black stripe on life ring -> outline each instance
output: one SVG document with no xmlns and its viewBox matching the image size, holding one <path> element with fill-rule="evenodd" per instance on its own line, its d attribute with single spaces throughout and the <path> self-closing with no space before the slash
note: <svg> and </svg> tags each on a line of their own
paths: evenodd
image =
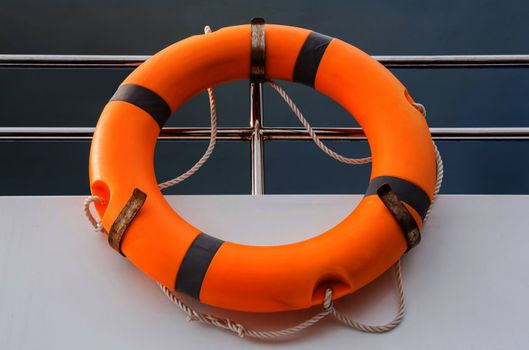
<svg viewBox="0 0 529 350">
<path fill-rule="evenodd" d="M 316 32 L 311 32 L 304 44 L 299 54 L 294 68 L 293 81 L 302 83 L 314 87 L 317 71 L 322 58 L 329 44 L 334 39 Z"/>
<path fill-rule="evenodd" d="M 430 199 L 426 192 L 413 183 L 397 177 L 387 176 L 381 176 L 375 178 L 371 181 L 365 194 L 366 195 L 376 195 L 379 187 L 384 184 L 388 184 L 400 200 L 406 203 L 416 210 L 423 220 L 430 205 Z"/>
<path fill-rule="evenodd" d="M 225 242 L 221 240 L 208 235 L 204 233 L 200 233 L 195 239 L 189 248 L 185 256 L 179 269 L 175 284 L 175 290 L 189 295 L 195 298 L 199 299 L 200 291 L 204 278 L 213 258 L 220 247 Z"/>
<path fill-rule="evenodd" d="M 153 91 L 141 86 L 132 84 L 120 85 L 110 101 L 121 101 L 130 103 L 140 108 L 149 114 L 156 122 L 161 129 L 171 115 L 171 109 L 167 102 L 161 97 Z"/>
</svg>

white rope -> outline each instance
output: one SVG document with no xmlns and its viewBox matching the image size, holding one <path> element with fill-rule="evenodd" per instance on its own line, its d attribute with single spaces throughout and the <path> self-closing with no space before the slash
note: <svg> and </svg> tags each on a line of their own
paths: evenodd
<svg viewBox="0 0 529 350">
<path fill-rule="evenodd" d="M 103 201 L 99 196 L 95 195 L 96 196 L 89 196 L 84 199 L 83 205 L 83 209 L 89 221 L 92 225 L 94 228 L 96 232 L 100 232 L 105 233 L 104 228 L 102 222 L 95 219 L 90 209 L 90 204 L 96 202 L 103 203 Z"/>
<path fill-rule="evenodd" d="M 213 152 L 216 145 L 217 125 L 216 101 L 213 89 L 208 87 L 207 91 L 209 100 L 210 108 L 211 134 L 209 144 L 205 152 L 198 162 L 192 167 L 184 173 L 177 177 L 159 184 L 158 187 L 162 190 L 168 188 L 177 184 L 183 181 L 196 173 L 207 161 L 210 157 Z M 211 33 L 211 29 L 209 26 L 205 26 L 204 29 L 205 34 Z"/>
<path fill-rule="evenodd" d="M 326 289 L 323 304 L 323 311 L 292 327 L 269 331 L 248 329 L 241 324 L 226 318 L 219 318 L 209 314 L 201 313 L 191 308 L 183 302 L 169 289 L 162 284 L 158 283 L 164 294 L 188 316 L 188 320 L 198 321 L 234 332 L 241 337 L 249 337 L 263 339 L 269 339 L 293 335 L 312 326 L 330 314 L 335 318 L 350 328 L 367 333 L 383 333 L 391 331 L 399 325 L 404 318 L 406 310 L 406 303 L 402 277 L 400 259 L 394 266 L 395 277 L 398 300 L 398 310 L 392 321 L 382 325 L 370 325 L 353 320 L 340 312 L 334 306 L 332 300 L 332 289 Z M 313 140 L 322 151 L 338 161 L 348 164 L 363 164 L 371 162 L 371 157 L 359 158 L 347 158 L 331 150 L 322 143 L 315 133 L 310 125 L 294 102 L 290 98 L 283 88 L 273 81 L 268 82 L 285 101 L 306 129 Z M 437 147 L 434 142 L 437 170 L 437 177 L 431 204 L 425 216 L 424 223 L 428 220 L 433 205 L 441 187 L 443 178 L 443 162 Z M 426 117 L 426 109 L 422 104 L 414 103 L 415 107 Z"/>
<path fill-rule="evenodd" d="M 435 151 L 437 173 L 436 182 L 433 195 L 432 200 L 428 209 L 425 215 L 423 222 L 426 223 L 430 216 L 431 211 L 435 202 L 437 198 L 442 185 L 444 174 L 444 167 L 442 158 L 435 142 L 433 142 L 434 151 Z"/>
<path fill-rule="evenodd" d="M 370 163 L 372 159 L 371 157 L 357 158 L 348 158 L 341 155 L 330 149 L 321 141 L 297 106 L 288 95 L 284 89 L 274 81 L 270 80 L 267 82 L 284 100 L 301 123 L 305 128 L 316 145 L 325 153 L 336 160 L 346 164 L 356 165 Z M 437 177 L 431 204 L 430 205 L 423 221 L 426 222 L 428 219 L 434 203 L 442 185 L 444 172 L 442 158 L 434 141 L 433 143 L 434 150 L 435 152 Z M 414 102 L 413 105 L 426 119 L 427 113 L 425 106 L 419 103 Z"/>
<path fill-rule="evenodd" d="M 299 332 L 315 324 L 332 312 L 332 291 L 329 287 L 326 291 L 323 304 L 324 308 L 321 312 L 304 321 L 292 327 L 279 330 L 264 331 L 248 329 L 241 324 L 226 318 L 219 318 L 209 314 L 196 311 L 183 302 L 168 288 L 158 283 L 164 294 L 182 311 L 187 315 L 188 321 L 198 321 L 234 332 L 241 337 L 245 336 L 264 339 L 269 338 L 273 338 L 291 335 Z"/>
<path fill-rule="evenodd" d="M 368 325 L 351 319 L 338 311 L 334 308 L 332 308 L 332 315 L 338 320 L 348 326 L 356 330 L 367 333 L 383 333 L 391 331 L 399 325 L 404 318 L 406 310 L 406 303 L 402 279 L 400 259 L 394 266 L 395 279 L 398 298 L 398 310 L 396 315 L 393 320 L 383 325 Z"/>
<path fill-rule="evenodd" d="M 302 113 L 297 106 L 291 99 L 283 88 L 273 81 L 267 81 L 272 88 L 280 95 L 287 104 L 298 119 L 305 128 L 316 145 L 325 153 L 331 157 L 343 163 L 348 164 L 355 165 L 366 164 L 371 162 L 371 157 L 357 158 L 349 158 L 341 155 L 330 149 L 322 142 L 313 129 L 309 123 L 304 117 Z"/>
<path fill-rule="evenodd" d="M 158 284 L 165 295 L 182 311 L 187 315 L 188 321 L 198 321 L 234 332 L 241 337 L 249 337 L 263 339 L 268 339 L 289 336 L 300 332 L 314 325 L 327 316 L 332 315 L 338 320 L 350 327 L 356 330 L 368 333 L 382 333 L 390 331 L 399 325 L 404 317 L 405 311 L 405 297 L 402 282 L 400 261 L 395 264 L 395 271 L 399 301 L 399 305 L 397 314 L 391 322 L 380 326 L 368 325 L 352 320 L 338 311 L 334 306 L 332 299 L 333 293 L 331 288 L 326 288 L 324 299 L 322 303 L 323 310 L 306 320 L 294 326 L 288 328 L 276 330 L 255 330 L 249 329 L 242 325 L 227 318 L 221 318 L 205 313 L 198 312 L 190 307 L 181 300 L 168 288 L 159 283 Z"/>
<path fill-rule="evenodd" d="M 326 289 L 322 304 L 323 310 L 310 318 L 292 327 L 270 331 L 248 329 L 241 324 L 226 318 L 221 318 L 205 313 L 199 312 L 190 307 L 181 300 L 167 287 L 159 283 L 158 284 L 164 294 L 182 311 L 187 315 L 189 321 L 197 321 L 231 331 L 241 337 L 249 337 L 267 339 L 292 335 L 312 326 L 330 314 L 344 324 L 356 330 L 369 333 L 382 333 L 390 331 L 401 323 L 405 315 L 406 304 L 402 278 L 400 259 L 394 266 L 398 303 L 398 311 L 393 320 L 383 325 L 368 325 L 351 319 L 338 311 L 332 301 L 333 292 L 331 288 Z M 371 157 L 357 158 L 351 158 L 345 157 L 328 148 L 318 137 L 295 103 L 291 99 L 283 88 L 273 81 L 267 81 L 270 85 L 285 101 L 309 134 L 316 145 L 325 153 L 331 157 L 343 163 L 355 165 L 364 164 L 371 162 Z M 207 149 L 199 161 L 187 171 L 181 175 L 158 185 L 161 190 L 180 183 L 194 174 L 203 166 L 210 157 L 216 145 L 217 124 L 216 103 L 213 89 L 207 89 L 210 104 L 211 124 L 211 138 Z M 437 147 L 434 142 L 437 170 L 437 179 L 431 204 L 424 218 L 425 223 L 428 219 L 432 208 L 441 187 L 443 178 L 443 162 Z M 90 204 L 95 202 L 104 203 L 99 196 L 90 196 L 85 199 L 83 205 L 86 216 L 97 231 L 105 232 L 102 222 L 95 219 L 90 210 Z M 426 117 L 426 109 L 422 104 L 414 103 L 415 107 Z M 204 30 L 206 34 L 211 32 L 210 26 L 206 26 Z"/>
</svg>

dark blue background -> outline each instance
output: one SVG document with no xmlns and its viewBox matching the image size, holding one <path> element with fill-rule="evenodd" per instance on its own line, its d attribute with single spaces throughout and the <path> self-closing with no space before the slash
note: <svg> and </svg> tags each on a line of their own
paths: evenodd
<svg viewBox="0 0 529 350">
<path fill-rule="evenodd" d="M 248 22 L 251 17 L 262 16 L 269 22 L 305 27 L 342 39 L 374 55 L 467 54 L 529 54 L 529 3 L 525 1 L 271 1 L 252 2 L 240 0 L 228 1 L 4 1 L 0 11 L 0 53 L 64 54 L 151 54 L 174 42 L 202 31 L 206 23 L 215 28 Z M 428 106 L 428 121 L 432 127 L 528 127 L 529 69 L 394 69 L 394 73 L 408 88 L 414 98 Z M 0 69 L 0 126 L 94 126 L 101 110 L 118 85 L 130 71 L 126 69 L 69 70 L 53 69 Z M 0 194 L 88 194 L 87 170 L 89 142 L 4 142 L 0 143 Z M 529 193 L 529 183 L 526 173 L 529 162 L 529 141 L 452 142 L 444 141 L 438 143 L 445 161 L 446 177 L 443 193 Z M 367 185 L 370 166 L 353 167 L 340 164 L 320 152 L 312 143 L 300 141 L 276 141 L 265 143 L 266 193 L 362 193 Z M 245 142 L 222 141 L 212 158 L 198 174 L 167 192 L 201 194 L 250 193 L 249 145 Z M 355 122 L 335 103 L 303 86 L 284 84 L 314 126 L 355 126 Z M 177 175 L 193 164 L 201 156 L 207 142 L 164 141 L 159 143 L 156 153 L 156 170 L 160 181 Z M 248 126 L 248 83 L 237 82 L 217 88 L 220 126 Z M 209 126 L 209 115 L 206 95 L 201 94 L 175 113 L 170 126 Z M 298 126 L 297 119 L 268 87 L 265 91 L 265 124 L 269 126 Z M 349 155 L 366 155 L 369 149 L 363 141 L 328 142 L 338 150 Z"/>
</svg>

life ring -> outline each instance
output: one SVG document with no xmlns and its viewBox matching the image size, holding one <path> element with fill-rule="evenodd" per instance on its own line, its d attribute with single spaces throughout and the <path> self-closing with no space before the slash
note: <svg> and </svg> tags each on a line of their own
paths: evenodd
<svg viewBox="0 0 529 350">
<path fill-rule="evenodd" d="M 95 130 L 90 153 L 90 183 L 92 193 L 102 198 L 104 203 L 95 205 L 105 228 L 110 229 L 136 187 L 147 194 L 147 198 L 123 237 L 120 248 L 124 255 L 143 272 L 172 290 L 188 294 L 211 306 L 243 311 L 266 312 L 302 309 L 322 302 L 324 290 L 331 286 L 334 299 L 349 294 L 367 284 L 385 271 L 399 259 L 409 247 L 398 223 L 376 193 L 376 189 L 383 183 L 388 183 L 420 227 L 433 196 L 436 176 L 435 153 L 427 124 L 403 85 L 383 66 L 365 53 L 343 41 L 300 28 L 277 25 L 266 25 L 266 78 L 305 83 L 333 99 L 353 115 L 364 130 L 372 153 L 372 173 L 366 194 L 355 210 L 333 229 L 304 241 L 280 246 L 252 246 L 223 241 L 200 231 L 174 212 L 158 189 L 154 169 L 154 150 L 160 130 L 171 114 L 193 96 L 209 87 L 235 80 L 248 79 L 250 75 L 251 31 L 250 24 L 225 28 L 207 35 L 197 35 L 173 44 L 150 58 L 127 77 L 103 111 Z"/>
</svg>

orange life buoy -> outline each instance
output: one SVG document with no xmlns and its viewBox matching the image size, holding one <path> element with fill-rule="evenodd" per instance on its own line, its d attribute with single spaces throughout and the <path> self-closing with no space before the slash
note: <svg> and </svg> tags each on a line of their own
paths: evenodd
<svg viewBox="0 0 529 350">
<path fill-rule="evenodd" d="M 432 199 L 436 179 L 435 153 L 427 124 L 403 85 L 384 67 L 365 53 L 343 41 L 300 28 L 266 24 L 266 78 L 299 82 L 309 85 L 336 101 L 353 115 L 366 133 L 373 158 L 370 183 L 365 196 L 352 213 L 336 226 L 326 232 L 304 241 L 281 246 L 252 246 L 223 241 L 200 231 L 175 213 L 165 200 L 157 186 L 153 163 L 155 145 L 161 128 L 172 113 L 193 96 L 209 87 L 230 81 L 250 78 L 250 25 L 223 28 L 211 34 L 194 36 L 176 43 L 153 56 L 129 75 L 103 110 L 95 131 L 90 154 L 90 183 L 92 193 L 104 199 L 96 207 L 107 230 L 111 227 L 136 187 L 147 193 L 147 199 L 123 236 L 120 250 L 143 272 L 173 290 L 186 293 L 209 305 L 236 310 L 264 312 L 300 309 L 321 303 L 324 289 L 331 286 L 335 298 L 348 294 L 367 284 L 385 271 L 400 258 L 407 248 L 407 243 L 397 222 L 376 193 L 379 184 L 388 183 L 411 214 L 419 228 Z"/>
</svg>

